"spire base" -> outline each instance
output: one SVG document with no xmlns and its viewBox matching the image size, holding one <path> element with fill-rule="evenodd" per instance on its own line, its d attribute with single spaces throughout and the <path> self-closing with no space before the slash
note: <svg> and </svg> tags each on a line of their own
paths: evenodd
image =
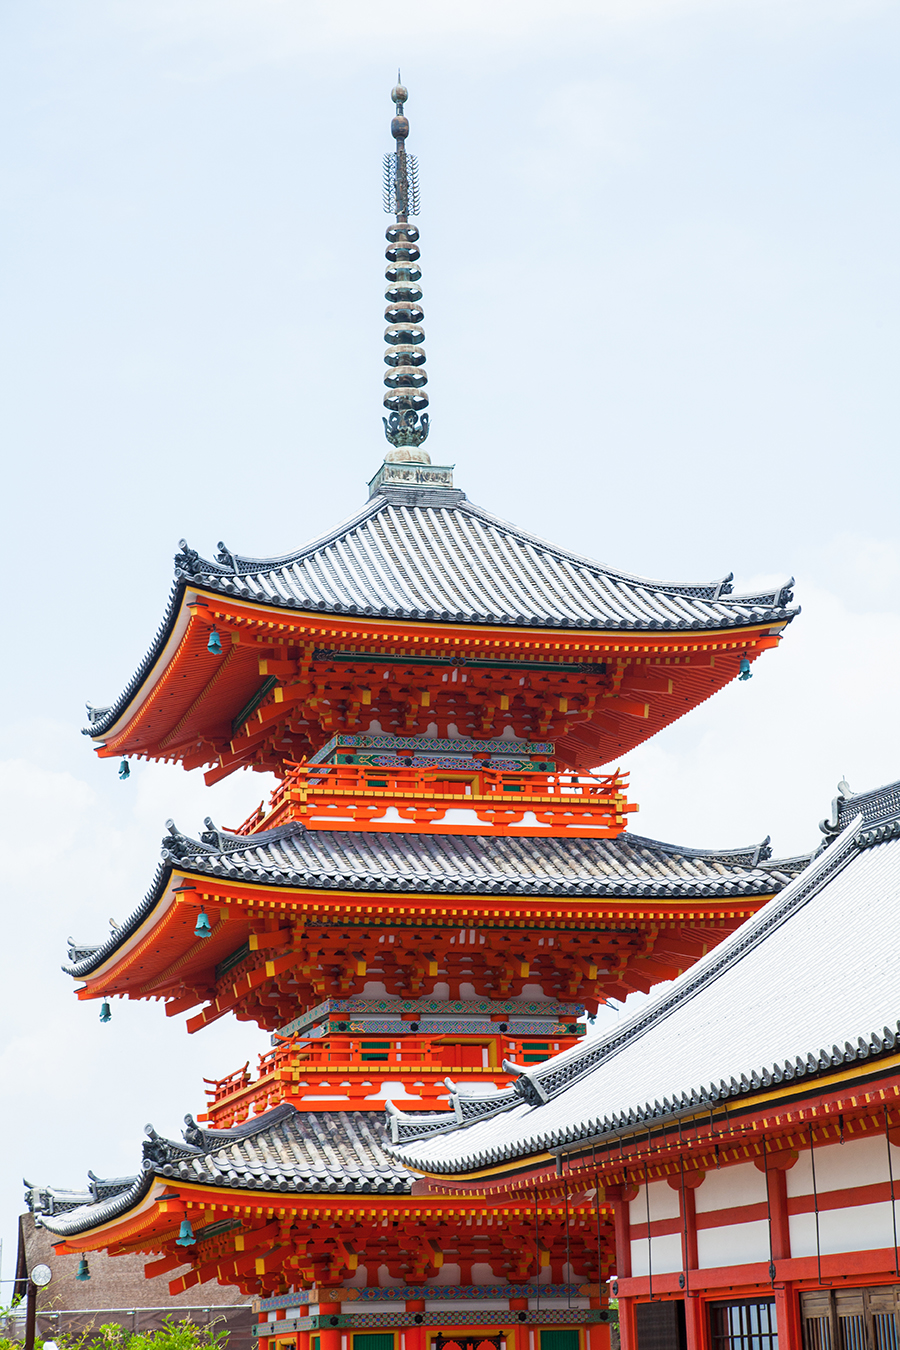
<svg viewBox="0 0 900 1350">
<path fill-rule="evenodd" d="M 384 487 L 400 487 L 431 490 L 440 489 L 444 490 L 453 489 L 453 466 L 438 466 L 411 460 L 400 462 L 386 459 L 369 484 L 369 499 L 373 497 Z"/>
</svg>

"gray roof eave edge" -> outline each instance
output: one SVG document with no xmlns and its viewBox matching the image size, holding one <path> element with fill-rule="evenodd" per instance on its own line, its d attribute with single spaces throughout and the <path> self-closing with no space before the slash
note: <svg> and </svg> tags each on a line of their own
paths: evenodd
<svg viewBox="0 0 900 1350">
<path fill-rule="evenodd" d="M 109 939 L 88 956 L 77 962 L 61 965 L 62 972 L 76 979 L 86 978 L 111 957 L 125 942 L 129 940 L 155 909 L 165 894 L 172 873 L 177 865 L 174 860 L 167 858 L 158 865 L 150 887 L 141 902 Z"/>
<path fill-rule="evenodd" d="M 98 720 L 82 728 L 82 734 L 100 742 L 122 716 L 150 676 L 173 631 L 180 613 L 184 596 L 191 583 L 185 576 L 176 576 L 163 617 L 155 636 L 134 674 L 116 700 L 104 712 Z"/>
<path fill-rule="evenodd" d="M 571 1078 L 553 1096 L 530 1102 L 523 1096 L 521 1104 L 539 1113 L 543 1106 L 587 1077 L 596 1065 L 592 1063 L 579 1065 L 578 1060 L 592 1058 L 606 1043 L 622 1041 L 622 1047 L 612 1046 L 611 1058 L 684 1003 L 694 998 L 708 981 L 718 979 L 727 967 L 717 968 L 723 957 L 728 964 L 740 958 L 788 919 L 793 912 L 809 903 L 818 890 L 849 863 L 860 846 L 863 821 L 859 815 L 847 827 L 842 837 L 821 854 L 768 905 L 726 940 L 730 947 L 741 946 L 738 952 L 715 950 L 702 960 L 704 969 L 699 972 L 695 966 L 676 981 L 674 989 L 646 1009 L 641 1010 L 598 1045 L 583 1046 L 581 1055 L 573 1058 Z M 479 1153 L 476 1160 L 470 1154 L 439 1165 L 441 1172 L 465 1171 L 472 1166 L 511 1160 L 541 1150 L 553 1150 L 553 1138 L 538 1132 L 517 1144 Z M 568 1127 L 575 1133 L 571 1142 L 608 1137 L 608 1131 L 596 1129 L 596 1122 L 590 1121 L 583 1127 Z M 410 1166 L 434 1172 L 435 1162 L 403 1153 L 403 1144 L 395 1149 L 397 1158 Z M 552 1059 L 520 1075 L 521 1079 L 533 1084 L 540 1071 L 548 1072 L 554 1063 Z M 711 1087 L 693 1106 L 732 1095 Z M 644 1107 L 628 1107 L 626 1129 L 634 1122 L 645 1119 Z M 675 1118 L 674 1110 L 653 1114 L 653 1119 Z M 460 1132 L 480 1122 L 471 1122 L 458 1127 Z M 748 1073 L 758 1074 L 754 1066 Z M 456 1132 L 448 1130 L 444 1138 Z"/>
<path fill-rule="evenodd" d="M 157 1177 L 153 1170 L 149 1169 L 136 1176 L 132 1187 L 116 1196 L 83 1209 L 80 1214 L 78 1210 L 71 1211 L 67 1214 L 58 1216 L 36 1215 L 41 1227 L 63 1238 L 77 1235 L 120 1217 L 146 1196 Z"/>
</svg>

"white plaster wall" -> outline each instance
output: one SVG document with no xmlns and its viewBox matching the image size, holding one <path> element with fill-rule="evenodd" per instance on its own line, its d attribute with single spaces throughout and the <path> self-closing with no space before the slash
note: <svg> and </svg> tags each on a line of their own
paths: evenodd
<svg viewBox="0 0 900 1350">
<path fill-rule="evenodd" d="M 680 1214 L 680 1199 L 679 1192 L 675 1191 L 664 1180 L 649 1183 L 650 1223 L 665 1219 L 678 1218 Z M 629 1216 L 631 1225 L 647 1224 L 647 1188 L 641 1185 L 636 1199 L 630 1202 Z"/>
<path fill-rule="evenodd" d="M 846 1139 L 844 1144 L 837 1143 L 815 1148 L 816 1187 L 819 1192 L 887 1182 L 889 1178 L 887 1145 L 883 1136 L 854 1140 Z M 788 1196 L 811 1195 L 813 1190 L 809 1148 L 801 1152 L 797 1162 L 786 1174 Z M 891 1165 L 894 1180 L 900 1180 L 900 1148 L 890 1145 Z"/>
<path fill-rule="evenodd" d="M 701 1269 L 709 1269 L 769 1260 L 769 1232 L 767 1220 L 757 1220 L 751 1222 L 727 1225 L 708 1229 L 699 1229 L 697 1234 L 698 1260 Z"/>
<path fill-rule="evenodd" d="M 460 1284 L 461 1276 L 459 1264 L 452 1262 L 444 1262 L 434 1278 L 427 1280 L 428 1284 L 436 1286 L 456 1286 Z M 475 1277 L 473 1268 L 473 1283 L 479 1282 Z"/>
<path fill-rule="evenodd" d="M 824 1254 L 871 1250 L 893 1246 L 893 1228 L 890 1201 L 880 1203 L 828 1210 L 819 1212 L 819 1250 Z M 811 1212 L 789 1216 L 791 1251 L 793 1257 L 816 1256 L 816 1233 L 815 1214 Z M 900 1201 L 898 1205 L 898 1226 L 900 1226 Z"/>
<path fill-rule="evenodd" d="M 652 1270 L 654 1274 L 670 1273 L 683 1270 L 681 1233 L 652 1237 Z M 648 1243 L 646 1239 L 631 1241 L 632 1263 L 632 1273 L 634 1277 L 647 1276 L 649 1272 L 648 1251 Z"/>
<path fill-rule="evenodd" d="M 707 1172 L 704 1180 L 695 1192 L 696 1212 L 701 1213 L 738 1206 L 766 1202 L 766 1192 L 765 1177 L 752 1162 L 748 1162 Z"/>
</svg>

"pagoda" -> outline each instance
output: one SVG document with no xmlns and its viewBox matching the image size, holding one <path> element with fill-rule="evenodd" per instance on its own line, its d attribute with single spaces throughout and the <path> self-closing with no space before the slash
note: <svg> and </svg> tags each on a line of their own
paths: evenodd
<svg viewBox="0 0 900 1350">
<path fill-rule="evenodd" d="M 193 1033 L 228 1014 L 271 1033 L 259 1062 L 207 1083 L 204 1109 L 187 1116 L 183 1140 L 165 1139 L 150 1127 L 136 1176 L 91 1183 L 84 1193 L 33 1187 L 28 1200 L 65 1255 L 146 1253 L 148 1276 L 170 1273 L 173 1294 L 214 1279 L 259 1297 L 262 1350 L 589 1350 L 608 1346 L 607 1275 L 614 1260 L 613 1210 L 600 1189 L 553 1187 L 511 1201 L 417 1182 L 398 1154 L 403 1142 L 503 1112 L 522 1074 L 579 1044 L 599 1006 L 683 973 L 790 883 L 807 859 L 772 860 L 768 843 L 716 853 L 637 837 L 621 756 L 751 669 L 794 617 L 790 584 L 762 594 L 733 595 L 730 577 L 700 585 L 657 582 L 629 575 L 552 545 L 473 504 L 429 454 L 416 162 L 407 149 L 406 89 L 398 84 L 384 175 L 387 233 L 385 456 L 355 517 L 284 558 L 253 559 L 220 545 L 213 561 L 181 543 L 169 605 L 149 652 L 115 704 L 89 710 L 89 734 L 101 758 L 175 761 L 215 782 L 242 767 L 277 775 L 272 799 L 232 830 L 208 820 L 195 836 L 168 824 L 160 866 L 144 900 L 103 945 L 73 945 L 66 969 L 108 1020 L 116 997 L 159 1001 Z"/>
</svg>

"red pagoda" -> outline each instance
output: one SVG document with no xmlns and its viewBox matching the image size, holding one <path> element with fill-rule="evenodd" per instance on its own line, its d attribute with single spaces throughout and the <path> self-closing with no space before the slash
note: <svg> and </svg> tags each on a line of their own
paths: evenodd
<svg viewBox="0 0 900 1350">
<path fill-rule="evenodd" d="M 719 853 L 673 846 L 633 835 L 622 756 L 736 678 L 745 678 L 794 616 L 789 585 L 764 594 L 732 595 L 731 578 L 700 584 L 660 583 L 628 575 L 547 543 L 470 503 L 447 467 L 429 462 L 418 236 L 418 170 L 407 148 L 406 90 L 398 85 L 384 180 L 387 227 L 386 456 L 356 517 L 288 556 L 260 561 L 220 548 L 213 562 L 181 543 L 172 595 L 161 628 L 129 686 L 111 707 L 90 710 L 89 733 L 101 757 L 174 761 L 214 782 L 242 767 L 276 774 L 280 782 L 268 805 L 231 831 L 208 821 L 196 838 L 169 824 L 160 867 L 144 900 L 104 945 L 73 947 L 66 970 L 107 1019 L 115 997 L 160 1001 L 193 1032 L 228 1014 L 272 1033 L 258 1063 L 206 1084 L 207 1101 L 175 1142 L 149 1128 L 140 1172 L 77 1192 L 34 1188 L 29 1202 L 64 1254 L 146 1253 L 148 1276 L 170 1272 L 173 1293 L 215 1280 L 259 1297 L 259 1334 L 273 1350 L 588 1350 L 609 1344 L 608 1274 L 614 1262 L 614 1211 L 601 1189 L 546 1187 L 523 1199 L 418 1183 L 398 1154 L 404 1143 L 506 1111 L 522 1073 L 579 1044 L 598 1005 L 679 975 L 751 917 L 806 865 L 806 858 L 772 862 L 767 844 Z"/>
</svg>

